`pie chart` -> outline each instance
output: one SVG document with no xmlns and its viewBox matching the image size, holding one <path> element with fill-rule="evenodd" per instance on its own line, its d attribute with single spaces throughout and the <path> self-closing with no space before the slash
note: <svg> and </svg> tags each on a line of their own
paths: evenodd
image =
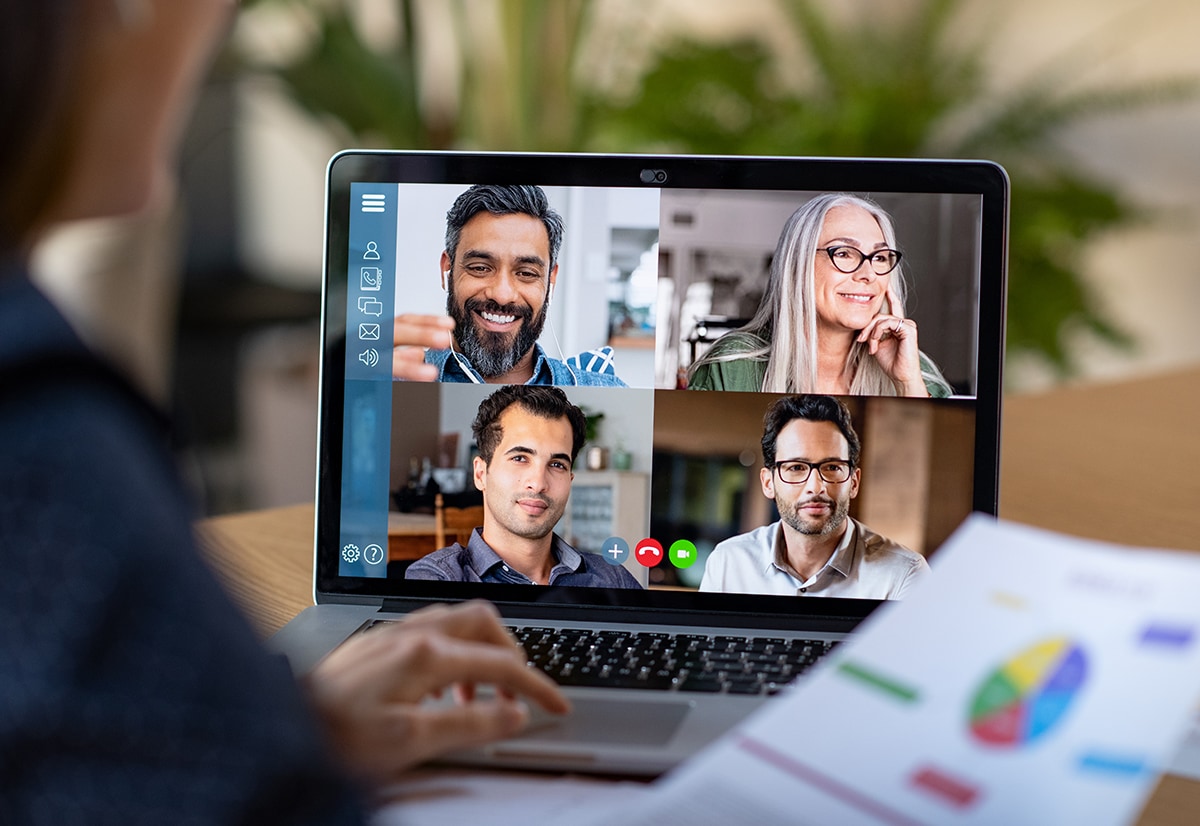
<svg viewBox="0 0 1200 826">
<path fill-rule="evenodd" d="M 1078 695 L 1086 680 L 1087 661 L 1082 648 L 1064 637 L 1053 637 L 1037 642 L 1004 662 L 983 680 L 973 696 L 970 709 L 970 731 L 975 739 L 992 746 L 1016 748 L 1028 744 L 1049 732 L 1059 723 Z"/>
</svg>

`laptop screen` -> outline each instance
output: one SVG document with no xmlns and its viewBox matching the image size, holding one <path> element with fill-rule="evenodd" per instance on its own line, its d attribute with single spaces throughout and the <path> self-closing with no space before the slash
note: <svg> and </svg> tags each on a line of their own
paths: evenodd
<svg viewBox="0 0 1200 826">
<path fill-rule="evenodd" d="M 318 593 L 334 599 L 486 597 L 500 602 L 784 615 L 856 613 L 905 594 L 936 562 L 937 545 L 973 510 L 996 513 L 1007 187 L 1002 169 L 985 162 L 348 152 L 330 162 L 318 513 Z M 411 336 L 421 329 L 445 337 L 447 346 L 425 346 Z M 452 336 L 430 318 L 448 315 L 456 322 Z"/>
</svg>

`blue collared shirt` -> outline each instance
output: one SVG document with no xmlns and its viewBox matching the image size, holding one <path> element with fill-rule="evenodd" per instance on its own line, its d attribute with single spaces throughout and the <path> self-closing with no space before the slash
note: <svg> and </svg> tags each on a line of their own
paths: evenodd
<svg viewBox="0 0 1200 826">
<path fill-rule="evenodd" d="M 483 540 L 481 529 L 475 528 L 465 548 L 458 543 L 427 555 L 413 563 L 405 572 L 405 579 L 535 585 L 529 578 L 512 568 Z M 555 534 L 551 549 L 555 562 L 549 577 L 549 584 L 557 586 L 637 588 L 642 587 L 626 569 L 618 565 L 611 565 L 600 555 L 578 551 Z"/>
<path fill-rule="evenodd" d="M 622 387 L 628 386 L 612 372 L 611 349 L 606 347 L 597 352 L 584 353 L 565 362 L 547 356 L 541 345 L 535 343 L 533 352 L 534 358 L 533 376 L 526 384 L 534 385 L 597 386 Z M 450 349 L 438 350 L 429 349 L 425 355 L 425 362 L 437 366 L 439 371 L 438 382 L 471 383 L 473 376 L 476 383 L 484 383 L 484 379 L 461 353 L 455 359 Z"/>
</svg>

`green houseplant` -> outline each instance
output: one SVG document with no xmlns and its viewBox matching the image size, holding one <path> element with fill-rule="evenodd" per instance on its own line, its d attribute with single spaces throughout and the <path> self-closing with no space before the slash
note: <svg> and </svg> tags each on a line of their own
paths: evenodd
<svg viewBox="0 0 1200 826">
<path fill-rule="evenodd" d="M 1075 371 L 1070 335 L 1081 328 L 1119 347 L 1132 344 L 1097 301 L 1080 267 L 1081 252 L 1101 234 L 1148 218 L 1149 211 L 1062 152 L 1059 141 L 1077 123 L 1189 98 L 1197 89 L 1194 80 L 1174 78 L 1100 86 L 1076 83 L 1082 58 L 1070 53 L 1013 87 L 997 90 L 988 75 L 989 27 L 963 34 L 964 0 L 917 0 L 867 19 L 838 17 L 814 0 L 777 0 L 792 53 L 802 55 L 806 67 L 799 80 L 789 81 L 781 52 L 759 39 L 717 42 L 680 38 L 663 43 L 642 70 L 632 93 L 618 93 L 594 83 L 576 64 L 593 15 L 603 11 L 603 4 L 586 0 L 495 0 L 491 3 L 449 2 L 448 44 L 423 41 L 413 0 L 392 0 L 397 35 L 384 45 L 370 43 L 348 0 L 258 0 L 254 6 L 290 5 L 307 17 L 312 33 L 307 46 L 285 61 L 251 66 L 276 76 L 299 106 L 334 123 L 356 142 L 395 147 L 921 157 L 988 157 L 1004 164 L 1012 178 L 1008 344 L 1010 353 L 1034 356 L 1064 377 Z M 422 51 L 446 45 L 454 51 L 459 79 L 451 106 L 431 106 L 422 100 Z M 489 11 L 493 28 L 485 48 L 474 48 L 481 8 Z"/>
</svg>

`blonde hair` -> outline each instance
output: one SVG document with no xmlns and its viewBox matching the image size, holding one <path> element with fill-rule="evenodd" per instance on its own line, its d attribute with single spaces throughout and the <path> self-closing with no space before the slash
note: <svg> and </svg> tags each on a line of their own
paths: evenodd
<svg viewBox="0 0 1200 826">
<path fill-rule="evenodd" d="M 853 195 L 833 193 L 816 196 L 793 212 L 782 229 L 776 247 L 765 292 L 755 315 L 746 325 L 721 337 L 710 350 L 689 368 L 689 379 L 701 365 L 745 359 L 765 361 L 766 367 L 761 391 L 793 394 L 817 392 L 817 317 L 814 286 L 815 256 L 827 213 L 835 207 L 850 206 L 861 208 L 875 218 L 889 247 L 898 248 L 891 217 L 874 202 Z M 867 357 L 867 344 L 854 342 L 846 360 L 852 376 L 849 392 L 855 395 L 897 395 L 896 386 L 874 358 Z M 906 286 L 900 264 L 892 273 L 892 290 L 899 300 L 900 307 L 884 306 L 886 311 L 903 317 Z"/>
</svg>

